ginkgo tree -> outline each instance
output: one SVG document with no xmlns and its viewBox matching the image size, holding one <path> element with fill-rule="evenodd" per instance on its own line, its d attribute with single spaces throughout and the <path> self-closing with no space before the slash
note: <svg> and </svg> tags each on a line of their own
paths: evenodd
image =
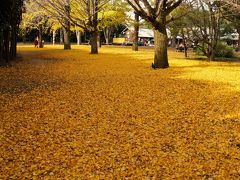
<svg viewBox="0 0 240 180">
<path fill-rule="evenodd" d="M 40 6 L 33 1 L 29 1 L 25 6 L 26 6 L 26 11 L 23 15 L 22 25 L 23 23 L 24 25 L 25 26 L 34 29 L 38 29 L 39 48 L 42 48 L 43 46 L 43 42 L 42 37 L 43 31 L 50 27 L 49 26 L 48 22 L 49 20 L 49 17 L 46 11 Z"/>
<path fill-rule="evenodd" d="M 79 27 L 75 25 L 76 26 L 72 26 L 71 29 L 73 32 L 74 30 L 76 35 L 77 41 L 77 45 L 80 45 L 81 43 L 81 36 L 84 31 L 84 29 Z"/>
<path fill-rule="evenodd" d="M 62 28 L 62 26 L 59 22 L 58 20 L 52 18 L 50 19 L 49 20 L 49 24 L 52 24 L 50 26 L 51 28 L 50 29 L 52 33 L 52 41 L 53 45 L 55 45 L 56 39 L 56 32 L 57 30 Z"/>
<path fill-rule="evenodd" d="M 64 34 L 64 50 L 71 49 L 71 44 L 70 40 L 71 30 L 70 16 L 71 10 L 71 1 L 69 0 L 35 0 L 33 2 L 45 10 L 51 19 L 55 19 L 56 20 L 62 25 Z"/>
<path fill-rule="evenodd" d="M 238 34 L 238 43 L 237 50 L 240 51 L 240 7 L 240 0 L 235 0 L 234 2 L 232 1 L 224 1 L 220 3 L 220 7 L 224 18 L 231 22 L 235 29 Z"/>
<path fill-rule="evenodd" d="M 107 0 L 72 0 L 71 2 L 71 6 L 72 10 L 70 18 L 72 23 L 90 33 L 91 37 L 90 41 L 91 47 L 91 54 L 98 54 L 98 43 L 97 45 L 98 39 L 99 29 L 98 25 L 101 20 L 99 17 L 99 12 L 104 10 L 105 6 L 109 1 Z"/>
<path fill-rule="evenodd" d="M 114 1 L 114 2 L 106 4 L 103 10 L 99 12 L 99 19 L 101 19 L 98 26 L 99 28 L 99 30 L 103 31 L 106 42 L 106 44 L 109 44 L 111 34 L 113 33 L 114 27 L 118 26 L 116 25 L 124 24 L 126 20 L 127 17 L 125 11 L 125 7 L 124 3 Z"/>
<path fill-rule="evenodd" d="M 153 26 L 154 32 L 154 49 L 155 47 L 154 63 L 151 65 L 155 68 L 165 68 L 169 67 L 167 51 L 167 36 L 166 25 L 170 22 L 174 20 L 175 18 L 171 16 L 171 12 L 180 5 L 183 1 L 184 0 L 126 0 L 133 8 L 136 13 Z"/>
</svg>

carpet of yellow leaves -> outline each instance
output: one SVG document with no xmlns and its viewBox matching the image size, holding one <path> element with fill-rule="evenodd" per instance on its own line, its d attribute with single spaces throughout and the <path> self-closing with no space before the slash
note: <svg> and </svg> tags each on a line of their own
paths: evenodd
<svg viewBox="0 0 240 180">
<path fill-rule="evenodd" d="M 132 52 L 130 48 L 118 47 L 103 47 L 98 55 L 90 55 L 88 46 L 73 46 L 73 50 L 69 51 L 61 50 L 61 46 L 49 47 L 42 49 L 37 49 L 30 47 L 19 47 L 18 49 L 22 57 L 19 62 L 8 68 L 0 68 L 0 179 L 175 179 L 239 179 L 240 175 L 240 63 L 214 62 L 191 60 L 185 60 L 182 53 L 169 51 L 170 68 L 161 70 L 152 70 L 150 66 L 153 53 L 152 49 L 142 49 L 138 52 Z"/>
</svg>

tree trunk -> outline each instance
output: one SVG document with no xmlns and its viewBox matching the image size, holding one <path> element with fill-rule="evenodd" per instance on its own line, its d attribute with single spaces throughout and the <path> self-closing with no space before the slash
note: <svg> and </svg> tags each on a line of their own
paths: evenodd
<svg viewBox="0 0 240 180">
<path fill-rule="evenodd" d="M 63 41 L 63 28 L 60 28 L 60 42 L 62 45 Z"/>
<path fill-rule="evenodd" d="M 105 27 L 103 31 L 106 43 L 108 46 L 110 44 L 111 36 L 111 35 L 113 31 L 113 27 L 106 27 L 106 29 Z"/>
<path fill-rule="evenodd" d="M 109 45 L 109 27 L 105 27 L 107 28 L 104 28 L 103 33 L 104 31 L 104 35 L 106 42 L 106 44 Z"/>
<path fill-rule="evenodd" d="M 98 46 L 100 49 L 102 45 L 101 40 L 101 32 L 99 32 L 98 37 Z"/>
<path fill-rule="evenodd" d="M 96 0 L 94 0 L 93 5 L 93 14 L 92 18 L 90 15 L 89 18 L 93 20 L 91 20 L 92 24 L 92 28 L 93 30 L 91 32 L 91 54 L 98 54 L 98 28 L 97 29 L 98 23 L 98 1 Z"/>
<path fill-rule="evenodd" d="M 12 27 L 11 36 L 11 43 L 10 50 L 11 58 L 14 58 L 12 59 L 16 58 L 16 53 L 17 39 L 16 34 L 17 36 L 17 32 L 16 28 L 18 28 L 13 25 Z"/>
<path fill-rule="evenodd" d="M 208 57 L 209 61 L 213 61 L 214 59 L 214 55 L 212 53 L 208 55 L 210 56 Z"/>
<path fill-rule="evenodd" d="M 70 26 L 65 28 L 64 29 L 64 50 L 68 50 L 71 49 L 70 36 Z"/>
<path fill-rule="evenodd" d="M 184 52 L 186 59 L 188 55 L 187 52 L 187 48 L 185 35 L 182 27 L 181 29 L 181 33 L 184 47 Z"/>
<path fill-rule="evenodd" d="M 98 32 L 95 31 L 91 33 L 91 54 L 98 54 Z"/>
<path fill-rule="evenodd" d="M 4 64 L 3 61 L 4 63 L 3 52 L 3 30 L 1 26 L 0 28 L 0 66 Z"/>
<path fill-rule="evenodd" d="M 68 0 L 66 1 L 65 10 L 66 16 L 64 20 L 64 50 L 66 50 L 71 49 L 70 36 L 71 34 L 70 25 L 71 27 L 70 22 L 70 0 Z"/>
<path fill-rule="evenodd" d="M 208 44 L 207 55 L 209 61 L 213 61 L 215 58 L 215 51 L 213 46 L 209 45 Z"/>
<path fill-rule="evenodd" d="M 8 28 L 6 31 L 6 29 L 2 27 L 0 30 L 0 66 L 4 66 L 7 65 L 9 57 L 9 37 L 8 37 L 9 32 Z"/>
<path fill-rule="evenodd" d="M 77 44 L 80 45 L 81 43 L 81 31 L 80 30 L 76 30 L 76 32 Z"/>
<path fill-rule="evenodd" d="M 16 54 L 17 38 L 17 28 L 18 22 L 17 24 L 17 19 L 13 17 L 16 15 L 14 11 L 11 15 L 12 16 L 10 22 L 10 26 L 11 28 L 9 30 L 9 34 L 10 46 L 10 50 L 9 48 L 10 52 L 10 59 L 14 59 L 16 58 Z M 13 1 L 12 7 L 14 8 L 12 9 L 15 9 L 16 12 L 15 6 L 16 8 L 16 1 Z"/>
<path fill-rule="evenodd" d="M 53 37 L 52 42 L 54 46 L 55 44 L 56 32 L 57 31 L 53 30 Z"/>
<path fill-rule="evenodd" d="M 87 34 L 88 33 L 84 32 L 84 42 L 87 43 L 90 41 L 87 39 Z"/>
<path fill-rule="evenodd" d="M 38 39 L 39 43 L 38 41 L 39 47 L 39 48 L 43 48 L 43 43 L 42 36 L 42 32 L 43 30 L 42 25 L 39 25 L 39 41 Z"/>
<path fill-rule="evenodd" d="M 176 48 L 176 37 L 174 36 L 171 41 L 171 46 L 172 48 Z"/>
<path fill-rule="evenodd" d="M 7 29 L 4 29 L 3 34 L 4 41 L 3 46 L 3 59 L 4 59 L 3 63 L 4 65 L 8 63 L 9 63 L 9 59 L 10 59 L 9 55 L 10 53 L 9 48 L 10 36 L 10 32 L 9 28 L 5 28 Z"/>
<path fill-rule="evenodd" d="M 139 16 L 136 12 L 135 14 L 135 18 L 134 31 L 134 36 L 132 48 L 133 51 L 138 51 L 138 40 L 139 36 L 138 38 L 139 32 Z"/>
<path fill-rule="evenodd" d="M 106 44 L 109 45 L 109 37 L 106 37 Z"/>
<path fill-rule="evenodd" d="M 212 48 L 209 53 L 209 60 L 212 61 L 215 59 L 215 52 L 213 48 Z"/>
<path fill-rule="evenodd" d="M 158 29 L 159 30 L 154 29 L 154 48 L 155 52 L 153 68 L 168 68 L 169 66 L 168 62 L 167 47 L 167 35 L 166 28 L 162 27 Z"/>
</svg>

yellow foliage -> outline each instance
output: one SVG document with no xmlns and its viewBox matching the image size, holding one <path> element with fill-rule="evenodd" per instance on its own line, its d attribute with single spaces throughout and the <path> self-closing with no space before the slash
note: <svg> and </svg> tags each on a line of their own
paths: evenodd
<svg viewBox="0 0 240 180">
<path fill-rule="evenodd" d="M 162 70 L 154 70 L 150 68 L 154 50 L 140 48 L 140 52 L 133 52 L 129 47 L 101 47 L 99 56 L 89 54 L 89 46 L 72 46 L 73 50 L 69 51 L 63 51 L 61 46 L 47 46 L 43 49 L 20 46 L 18 48 L 22 60 L 8 68 L 0 68 L 0 179 L 166 179 L 238 179 L 240 171 L 240 92 L 239 63 L 209 62 L 185 59 L 183 53 L 169 51 L 170 68 Z"/>
</svg>

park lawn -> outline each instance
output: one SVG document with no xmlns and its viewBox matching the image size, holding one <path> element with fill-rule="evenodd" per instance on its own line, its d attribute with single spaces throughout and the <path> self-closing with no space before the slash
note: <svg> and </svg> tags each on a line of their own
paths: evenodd
<svg viewBox="0 0 240 180">
<path fill-rule="evenodd" d="M 139 52 L 132 52 L 131 47 L 118 47 L 104 46 L 99 51 L 99 55 L 89 55 L 89 46 L 73 46 L 73 50 L 64 51 L 61 46 L 47 46 L 43 49 L 20 46 L 18 50 L 21 57 L 18 62 L 7 68 L 0 68 L 0 179 L 129 179 L 207 179 L 211 178 L 230 179 L 238 179 L 240 175 L 240 63 L 222 62 L 212 62 L 193 60 L 194 54 L 190 53 L 190 57 L 185 59 L 183 53 L 169 50 L 169 58 L 170 68 L 166 69 L 154 70 L 150 68 L 154 50 L 141 47 Z"/>
</svg>

